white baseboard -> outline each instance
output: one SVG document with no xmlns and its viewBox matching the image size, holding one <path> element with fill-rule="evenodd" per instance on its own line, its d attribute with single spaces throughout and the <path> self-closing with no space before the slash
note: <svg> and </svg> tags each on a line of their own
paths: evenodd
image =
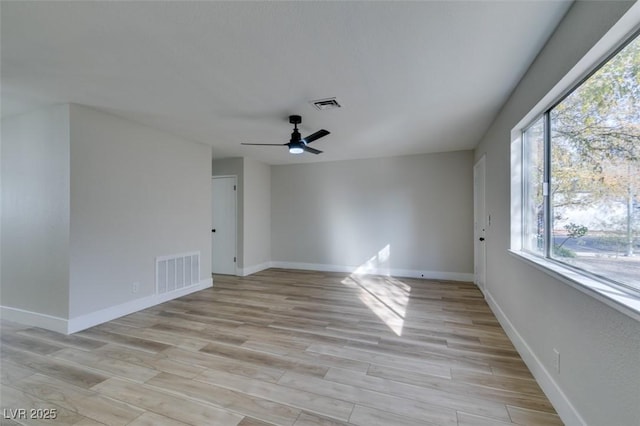
<svg viewBox="0 0 640 426">
<path fill-rule="evenodd" d="M 29 326 L 38 327 L 54 331 L 59 333 L 66 334 L 68 329 L 68 320 L 66 319 L 49 315 L 25 310 L 6 306 L 0 306 L 0 318 L 10 321 Z"/>
<path fill-rule="evenodd" d="M 488 290 L 484 290 L 485 297 L 491 309 L 534 377 L 558 413 L 563 422 L 568 426 L 584 426 L 586 423 L 556 382 L 552 376 L 519 333 L 492 296 Z"/>
<path fill-rule="evenodd" d="M 263 263 L 243 268 L 237 268 L 237 272 L 239 276 L 247 276 L 270 268 L 271 267 L 271 262 L 265 262 Z"/>
<path fill-rule="evenodd" d="M 0 306 L 0 317 L 3 319 L 16 322 L 21 324 L 43 328 L 64 334 L 71 334 L 94 326 L 159 304 L 201 290 L 212 287 L 212 278 L 207 278 L 196 285 L 185 288 L 160 295 L 153 295 L 126 302 L 119 305 L 113 306 L 94 312 L 76 317 L 69 320 L 44 314 L 24 310 L 5 306 Z"/>
<path fill-rule="evenodd" d="M 369 267 L 365 268 L 358 266 L 352 266 L 321 264 L 292 262 L 272 261 L 269 267 L 277 268 L 307 270 L 329 272 L 358 273 L 376 275 L 390 276 L 412 278 L 419 278 L 439 280 L 473 282 L 474 275 L 470 273 L 432 271 Z"/>
<path fill-rule="evenodd" d="M 71 334 L 94 326 L 156 305 L 177 298 L 208 288 L 213 287 L 212 278 L 207 278 L 196 285 L 159 295 L 153 295 L 137 299 L 118 305 L 106 308 L 98 311 L 83 315 L 70 319 L 68 324 L 67 333 Z"/>
</svg>

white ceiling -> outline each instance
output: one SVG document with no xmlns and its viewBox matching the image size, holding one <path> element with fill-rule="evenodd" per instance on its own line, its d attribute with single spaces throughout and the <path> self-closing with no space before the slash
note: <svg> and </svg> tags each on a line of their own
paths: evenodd
<svg viewBox="0 0 640 426">
<path fill-rule="evenodd" d="M 189 139 L 213 145 L 214 157 L 247 156 L 272 164 L 348 159 L 472 149 L 569 7 L 568 1 L 372 2 L 2 2 L 0 11 L 2 114 L 8 116 L 53 103 L 70 102 L 88 105 Z M 325 127 L 332 134 L 311 144 L 325 154 L 292 156 L 284 147 L 241 147 L 240 142 L 287 143 L 292 127 L 286 118 L 291 114 L 303 115 L 302 136 Z M 344 106 L 339 110 L 317 111 L 308 101 L 335 96 Z"/>
</svg>

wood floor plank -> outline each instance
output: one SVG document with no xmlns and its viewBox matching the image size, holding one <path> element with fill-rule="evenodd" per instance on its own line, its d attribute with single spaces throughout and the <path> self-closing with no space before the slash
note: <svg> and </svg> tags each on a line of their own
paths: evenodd
<svg viewBox="0 0 640 426">
<path fill-rule="evenodd" d="M 254 380 L 245 377 L 218 371 L 207 370 L 197 379 L 210 383 L 262 398 L 289 405 L 301 409 L 339 420 L 346 421 L 351 413 L 354 404 L 339 399 L 323 396 L 310 392 L 294 389 L 271 383 Z"/>
<path fill-rule="evenodd" d="M 392 345 L 381 343 L 375 345 L 358 342 L 355 342 L 345 345 L 345 349 L 352 349 L 357 351 L 368 352 L 378 355 L 380 358 L 392 360 L 394 364 L 411 365 L 415 362 L 431 364 L 435 366 L 440 366 L 446 369 L 455 368 L 455 367 L 475 370 L 479 371 L 490 372 L 490 365 L 489 361 L 481 358 L 467 357 L 462 354 L 456 353 L 451 351 L 446 347 L 437 348 L 432 346 L 419 348 L 411 347 L 407 345 L 395 344 Z M 445 376 L 449 377 L 450 373 Z"/>
<path fill-rule="evenodd" d="M 29 352 L 40 355 L 46 355 L 57 351 L 64 348 L 64 346 L 36 339 L 31 338 L 17 334 L 3 333 L 0 339 L 0 344 L 14 348 L 23 351 Z"/>
<path fill-rule="evenodd" d="M 126 425 L 141 415 L 145 411 L 141 409 L 133 407 L 123 402 L 107 397 L 96 394 L 79 400 L 76 403 L 77 412 L 86 417 L 97 421 L 103 424 L 111 426 Z"/>
<path fill-rule="evenodd" d="M 104 423 L 99 422 L 92 419 L 87 418 L 83 418 L 83 419 L 73 425 L 74 426 L 104 426 Z"/>
<path fill-rule="evenodd" d="M 155 413 L 153 412 L 147 411 L 126 425 L 129 426 L 186 426 L 187 424 Z"/>
<path fill-rule="evenodd" d="M 21 391 L 12 387 L 4 385 L 0 391 L 0 408 L 3 410 L 10 410 L 23 409 L 27 411 L 23 416 L 9 420 L 14 420 L 21 424 L 30 425 L 51 425 L 52 420 L 30 415 L 31 410 L 45 410 L 55 416 L 55 422 L 61 424 L 73 425 L 84 418 L 75 412 L 69 410 Z"/>
<path fill-rule="evenodd" d="M 12 362 L 7 359 L 3 359 L 1 362 L 0 375 L 0 383 L 10 385 L 32 375 L 36 374 L 36 371 L 21 365 Z"/>
<path fill-rule="evenodd" d="M 207 328 L 207 324 L 199 324 L 203 327 L 197 331 L 191 328 L 182 327 L 181 325 L 163 324 L 157 324 L 150 328 L 150 330 L 156 330 L 180 336 L 186 336 L 211 341 L 227 343 L 235 345 L 241 345 L 247 340 L 244 336 L 240 336 L 229 333 L 221 332 Z"/>
<path fill-rule="evenodd" d="M 462 412 L 458 412 L 458 426 L 503 426 L 514 425 L 510 422 L 503 422 L 495 419 L 473 414 Z"/>
<path fill-rule="evenodd" d="M 74 386 L 63 381 L 40 374 L 35 374 L 16 383 L 15 388 L 25 393 L 64 409 L 88 416 L 83 418 L 80 422 L 74 424 L 97 425 L 121 425 L 128 424 L 131 419 L 140 415 L 141 411 L 133 409 L 125 404 L 114 401 L 100 403 L 104 398 L 98 396 L 96 392 Z"/>
<path fill-rule="evenodd" d="M 114 340 L 113 343 L 132 347 L 133 349 L 144 350 L 154 354 L 158 353 L 168 348 L 181 348 L 189 350 L 198 350 L 207 345 L 210 341 L 203 339 L 186 337 L 151 329 L 146 329 L 108 323 L 100 326 L 103 331 L 107 331 L 112 334 L 124 339 L 125 344 Z M 151 349 L 147 350 L 148 342 L 159 344 L 156 350 Z M 140 342 L 140 341 L 144 342 L 143 347 L 139 347 L 135 344 Z M 126 343 L 131 341 L 131 345 Z"/>
<path fill-rule="evenodd" d="M 349 423 L 360 426 L 387 426 L 391 425 L 398 426 L 434 426 L 438 423 L 427 423 L 421 420 L 417 420 L 399 415 L 389 413 L 384 411 L 369 407 L 360 406 L 356 405 L 350 418 Z"/>
<path fill-rule="evenodd" d="M 242 421 L 237 425 L 240 426 L 276 426 L 272 423 L 270 423 L 259 420 L 249 417 L 244 417 Z"/>
<path fill-rule="evenodd" d="M 266 366 L 261 366 L 242 361 L 200 352 L 193 352 L 178 348 L 172 348 L 163 352 L 171 359 L 184 364 L 200 366 L 206 369 L 217 370 L 239 375 L 258 380 L 266 381 L 275 383 L 281 377 L 285 370 Z"/>
<path fill-rule="evenodd" d="M 284 330 L 295 331 L 308 334 L 317 335 L 325 337 L 335 338 L 366 343 L 377 343 L 380 339 L 365 332 L 360 332 L 356 330 L 350 331 L 336 330 L 332 330 L 324 326 L 306 326 L 302 325 L 295 318 L 290 321 L 277 321 L 270 324 L 271 327 Z"/>
<path fill-rule="evenodd" d="M 288 357 L 310 364 L 314 364 L 329 367 L 333 367 L 351 370 L 365 373 L 368 369 L 370 365 L 368 362 L 350 359 L 332 355 L 307 351 L 301 352 L 293 352 L 288 354 Z"/>
<path fill-rule="evenodd" d="M 471 283 L 294 270 L 270 269 L 246 277 L 214 276 L 214 286 L 69 336 L 0 320 L 0 396 L 3 408 L 54 407 L 62 411 L 58 424 L 98 425 L 113 424 L 176 426 L 193 425 L 289 426 L 462 425 L 557 425 L 561 421 L 491 311 L 477 287 Z M 14 423 L 42 424 L 35 421 Z M 1 424 L 13 424 L 9 418 Z"/>
<path fill-rule="evenodd" d="M 242 420 L 241 416 L 213 406 L 178 397 L 162 392 L 150 387 L 115 378 L 110 379 L 97 385 L 92 389 L 112 398 L 155 413 L 163 415 L 172 419 L 196 426 L 210 424 L 235 426 Z"/>
<path fill-rule="evenodd" d="M 285 370 L 291 370 L 321 377 L 325 375 L 329 368 L 321 365 L 295 361 L 285 357 L 253 350 L 243 347 L 236 347 L 224 344 L 212 343 L 199 350 L 201 352 L 238 360 L 262 366 L 275 368 Z"/>
<path fill-rule="evenodd" d="M 306 412 L 302 412 L 294 424 L 294 426 L 344 426 L 350 424 L 350 423 L 341 422 L 336 420 L 323 417 L 310 413 Z"/>
<path fill-rule="evenodd" d="M 338 347 L 327 345 L 318 345 L 309 346 L 308 351 L 326 355 L 330 355 L 378 365 L 384 368 L 401 368 L 412 369 L 439 376 L 446 377 L 450 377 L 450 367 L 435 365 L 424 362 L 417 361 L 390 356 L 369 351 L 364 351 L 352 348 Z"/>
<path fill-rule="evenodd" d="M 517 377 L 502 377 L 491 374 L 481 373 L 474 371 L 452 369 L 452 378 L 454 381 L 483 386 L 496 389 L 526 394 L 539 395 L 543 392 L 535 380 L 524 379 Z"/>
<path fill-rule="evenodd" d="M 97 394 L 93 391 L 79 387 L 46 375 L 38 373 L 28 377 L 12 385 L 21 391 L 69 410 L 78 412 L 77 401 Z"/>
<path fill-rule="evenodd" d="M 353 402 L 358 405 L 362 405 L 430 423 L 455 426 L 457 424 L 455 410 L 412 399 L 400 397 L 355 386 L 342 384 L 336 382 L 299 374 L 289 371 L 283 375 L 278 384 L 304 391 L 311 392 L 330 397 L 340 396 L 340 398 Z"/>
<path fill-rule="evenodd" d="M 82 351 L 71 348 L 67 348 L 50 355 L 54 358 L 83 365 L 99 371 L 101 374 L 124 378 L 140 382 L 144 382 L 159 373 L 157 370 L 133 364 L 129 362 L 103 356 L 97 353 Z"/>
<path fill-rule="evenodd" d="M 202 372 L 206 368 L 186 363 L 181 363 L 168 358 L 166 354 L 162 353 L 152 355 L 148 353 L 134 349 L 111 344 L 108 344 L 93 351 L 97 354 L 147 368 L 178 375 L 189 378 L 193 378 Z"/>
<path fill-rule="evenodd" d="M 9 360 L 16 364 L 22 365 L 45 375 L 56 378 L 74 385 L 85 388 L 89 388 L 107 379 L 107 376 L 96 372 L 89 369 L 73 365 L 51 358 L 14 350 L 3 346 L 0 350 L 3 360 Z"/>
<path fill-rule="evenodd" d="M 156 353 L 168 348 L 171 345 L 137 337 L 125 336 L 120 334 L 112 333 L 108 331 L 102 331 L 101 326 L 79 332 L 77 335 L 108 343 L 113 343 L 134 348 L 152 353 Z"/>
<path fill-rule="evenodd" d="M 372 365 L 369 370 L 368 374 L 375 377 L 385 378 L 439 390 L 454 394 L 464 395 L 501 403 L 553 413 L 555 411 L 549 401 L 543 394 L 537 395 L 527 395 L 519 393 L 514 389 L 513 391 L 493 388 L 472 384 L 458 382 L 435 376 L 423 375 L 407 370 L 396 369 Z"/>
<path fill-rule="evenodd" d="M 301 410 L 255 396 L 249 396 L 240 392 L 200 381 L 187 379 L 166 373 L 162 373 L 147 382 L 147 384 L 179 394 L 185 397 L 199 401 L 208 402 L 244 416 L 249 416 L 262 421 L 286 425 L 292 425 L 299 415 Z"/>
<path fill-rule="evenodd" d="M 564 425 L 557 414 L 537 411 L 535 410 L 531 410 L 519 407 L 507 406 L 510 415 L 513 423 L 520 425 L 541 426 L 545 426 Z"/>
<path fill-rule="evenodd" d="M 464 411 L 507 421 L 510 419 L 509 415 L 504 404 L 466 395 L 461 395 L 427 387 L 404 383 L 347 370 L 333 368 L 326 374 L 325 379 L 340 383 L 347 384 L 408 399 L 413 399 L 427 403 Z"/>
</svg>

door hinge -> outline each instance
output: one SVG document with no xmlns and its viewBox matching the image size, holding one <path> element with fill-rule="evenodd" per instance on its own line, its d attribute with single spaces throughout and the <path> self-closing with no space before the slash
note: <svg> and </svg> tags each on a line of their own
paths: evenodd
<svg viewBox="0 0 640 426">
<path fill-rule="evenodd" d="M 233 188 L 234 191 L 236 191 L 236 185 L 234 185 Z"/>
<path fill-rule="evenodd" d="M 235 256 L 233 260 L 234 262 L 235 264 L 236 262 L 236 258 Z"/>
</svg>

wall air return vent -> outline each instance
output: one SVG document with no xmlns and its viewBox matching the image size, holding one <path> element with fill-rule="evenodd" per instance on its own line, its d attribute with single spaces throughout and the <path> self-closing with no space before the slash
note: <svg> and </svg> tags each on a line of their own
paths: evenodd
<svg viewBox="0 0 640 426">
<path fill-rule="evenodd" d="M 319 110 L 325 110 L 337 108 L 340 108 L 341 106 L 336 99 L 337 98 L 327 98 L 325 99 L 315 100 L 310 102 L 314 105 L 314 107 Z"/>
<path fill-rule="evenodd" d="M 156 260 L 156 294 L 162 294 L 167 293 L 198 284 L 200 281 L 200 252 L 192 252 L 181 254 L 157 257 Z"/>
</svg>

